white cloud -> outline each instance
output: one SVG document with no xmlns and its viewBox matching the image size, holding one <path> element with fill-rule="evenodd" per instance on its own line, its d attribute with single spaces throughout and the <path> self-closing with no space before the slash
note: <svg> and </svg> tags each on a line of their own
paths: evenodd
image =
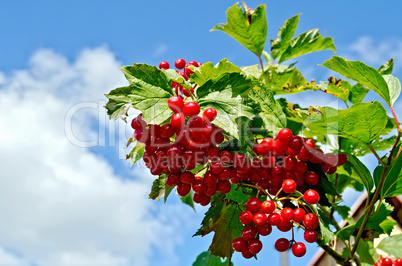
<svg viewBox="0 0 402 266">
<path fill-rule="evenodd" d="M 398 39 L 391 38 L 386 40 L 379 41 L 374 39 L 370 36 L 361 36 L 353 43 L 347 48 L 345 52 L 346 58 L 351 59 L 350 57 L 359 60 L 376 68 L 388 61 L 390 58 L 394 58 L 395 66 L 396 71 L 399 67 L 398 67 L 402 61 L 402 40 Z"/>
<path fill-rule="evenodd" d="M 147 199 L 152 179 L 144 169 L 135 169 L 136 179 L 123 179 L 114 173 L 113 167 L 103 157 L 96 155 L 86 148 L 81 148 L 70 143 L 65 135 L 64 128 L 65 115 L 72 106 L 83 101 L 98 102 L 109 89 L 126 84 L 118 69 L 120 64 L 106 47 L 84 50 L 73 63 L 51 50 L 40 50 L 31 57 L 29 69 L 17 71 L 10 75 L 0 74 L 0 174 L 0 245 L 17 251 L 24 259 L 39 265 L 84 265 L 88 266 L 137 265 L 149 265 L 152 251 L 166 255 L 167 260 L 162 264 L 177 260 L 173 248 L 183 240 L 174 232 L 179 228 L 187 228 L 181 221 L 186 215 L 187 206 L 166 205 L 163 211 L 156 214 L 155 203 Z M 81 111 L 74 116 L 72 125 L 75 136 L 82 140 L 88 140 L 99 137 L 95 126 L 99 115 L 105 117 L 104 108 Z M 19 265 L 22 261 L 0 249 L 0 265 Z M 100 120 L 102 128 L 108 122 Z M 115 145 L 124 145 L 122 140 Z"/>
<path fill-rule="evenodd" d="M 168 48 L 165 44 L 161 44 L 163 45 L 158 46 L 156 50 L 154 52 L 154 57 L 159 57 L 166 53 L 166 52 L 168 49 Z"/>
</svg>

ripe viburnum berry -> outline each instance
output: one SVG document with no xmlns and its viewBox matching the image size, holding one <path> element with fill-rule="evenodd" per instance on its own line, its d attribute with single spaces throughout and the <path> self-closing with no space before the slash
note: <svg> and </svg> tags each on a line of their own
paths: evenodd
<svg viewBox="0 0 402 266">
<path fill-rule="evenodd" d="M 213 108 L 207 108 L 203 113 L 203 117 L 204 121 L 211 122 L 215 119 L 217 115 L 217 111 Z"/>
<path fill-rule="evenodd" d="M 283 181 L 282 186 L 283 191 L 287 193 L 288 194 L 289 194 L 293 193 L 296 189 L 297 185 L 295 181 L 291 179 L 287 179 Z"/>
<path fill-rule="evenodd" d="M 292 247 L 292 251 L 293 255 L 297 257 L 301 257 L 305 255 L 306 251 L 306 247 L 304 243 L 298 242 L 296 243 L 294 243 Z"/>
<path fill-rule="evenodd" d="M 307 204 L 314 204 L 318 203 L 319 199 L 319 194 L 314 190 L 312 189 L 308 189 L 304 194 L 304 199 Z"/>
<path fill-rule="evenodd" d="M 159 68 L 162 69 L 169 69 L 170 66 L 168 62 L 164 61 L 162 61 L 161 63 L 160 61 Z"/>
<path fill-rule="evenodd" d="M 303 222 L 305 226 L 309 229 L 313 229 L 317 228 L 319 224 L 319 220 L 317 216 L 316 215 L 312 213 L 309 213 L 305 215 Z"/>
<path fill-rule="evenodd" d="M 193 102 L 188 102 L 190 103 L 186 103 L 183 107 L 183 112 L 185 116 L 190 117 L 198 115 L 200 112 L 200 107 L 197 103 Z"/>
<path fill-rule="evenodd" d="M 168 99 L 168 106 L 173 112 L 178 113 L 176 112 L 181 112 L 183 108 L 184 104 L 183 99 L 179 96 L 173 96 Z"/>
<path fill-rule="evenodd" d="M 258 212 L 261 208 L 261 201 L 257 198 L 253 197 L 248 200 L 246 204 L 246 209 L 251 212 L 254 213 Z"/>
<path fill-rule="evenodd" d="M 183 59 L 180 58 L 176 60 L 175 63 L 175 67 L 180 70 L 181 69 L 183 69 L 185 67 L 186 63 L 187 62 Z"/>
<path fill-rule="evenodd" d="M 280 252 L 284 252 L 288 250 L 290 246 L 290 243 L 288 239 L 284 238 L 279 238 L 275 243 L 275 249 Z"/>
</svg>

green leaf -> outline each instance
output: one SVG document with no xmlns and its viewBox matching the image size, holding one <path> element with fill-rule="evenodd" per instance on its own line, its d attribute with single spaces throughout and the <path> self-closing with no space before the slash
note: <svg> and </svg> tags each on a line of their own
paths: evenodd
<svg viewBox="0 0 402 266">
<path fill-rule="evenodd" d="M 336 232 L 336 237 L 341 240 L 343 241 L 345 240 L 349 240 L 349 239 L 353 234 L 355 231 L 355 224 L 351 224 L 344 227 L 340 230 Z"/>
<path fill-rule="evenodd" d="M 271 54 L 273 58 L 274 59 L 275 59 L 279 56 L 288 48 L 291 41 L 296 31 L 299 22 L 299 18 L 300 14 L 298 14 L 285 21 L 281 27 L 278 32 L 277 37 L 275 40 L 271 41 Z"/>
<path fill-rule="evenodd" d="M 349 101 L 353 104 L 360 102 L 362 102 L 367 93 L 368 93 L 369 89 L 365 88 L 362 84 L 358 83 L 357 83 L 351 87 L 349 97 Z"/>
<path fill-rule="evenodd" d="M 392 57 L 391 59 L 387 61 L 384 65 L 381 66 L 378 70 L 381 75 L 385 75 L 392 74 L 394 63 L 394 61 Z"/>
<path fill-rule="evenodd" d="M 320 211 L 319 210 L 320 215 L 318 215 L 319 219 L 319 224 L 321 236 L 321 240 L 322 240 L 320 244 L 322 245 L 327 244 L 330 242 L 331 242 L 335 235 L 334 234 L 330 229 L 329 227 L 329 223 L 321 218 L 326 216 Z"/>
<path fill-rule="evenodd" d="M 216 25 L 211 31 L 216 30 L 220 30 L 226 33 L 232 37 L 240 43 L 245 47 L 258 56 L 261 55 L 264 47 L 267 35 L 267 22 L 266 15 L 265 11 L 266 5 L 261 5 L 254 9 L 249 9 L 243 2 L 244 10 L 240 7 L 238 7 L 236 2 L 236 4 L 229 8 L 226 13 L 227 15 L 227 23 L 225 24 Z"/>
<path fill-rule="evenodd" d="M 349 98 L 351 87 L 350 83 L 346 81 L 342 80 L 336 80 L 335 78 L 331 77 L 328 82 L 320 82 L 320 86 L 319 84 L 320 89 L 327 93 L 332 95 L 340 99 L 346 104 L 347 104 Z"/>
<path fill-rule="evenodd" d="M 383 230 L 386 234 L 390 235 L 394 228 L 398 223 L 394 220 L 389 218 L 387 218 L 378 225 L 383 229 Z"/>
<path fill-rule="evenodd" d="M 273 60 L 270 54 L 264 50 L 262 53 L 264 57 L 268 64 L 271 64 Z"/>
<path fill-rule="evenodd" d="M 198 98 L 198 102 L 202 110 L 211 107 L 215 109 L 218 115 L 214 121 L 215 125 L 220 127 L 225 131 L 238 139 L 237 127 L 235 123 L 235 119 L 240 116 L 244 116 L 252 119 L 253 117 L 261 112 L 257 104 L 249 100 L 246 96 L 249 90 L 254 86 L 253 82 L 239 73 L 225 73 L 216 79 L 207 81 L 206 83 L 197 89 L 196 93 Z"/>
<path fill-rule="evenodd" d="M 285 68 L 285 69 L 278 67 L 274 66 L 270 66 L 267 70 L 264 71 L 261 77 L 265 82 L 266 86 L 270 89 L 277 95 L 298 93 L 307 90 L 319 90 L 318 86 L 309 86 L 306 81 L 301 72 L 295 68 Z"/>
<path fill-rule="evenodd" d="M 233 251 L 231 244 L 234 239 L 241 236 L 243 226 L 240 222 L 238 218 L 241 212 L 240 208 L 236 202 L 225 200 L 225 196 L 220 193 L 212 197 L 211 206 L 205 215 L 201 227 L 195 235 L 199 235 L 204 236 L 212 232 L 215 232 L 212 242 L 209 248 L 212 255 L 218 256 L 224 258 L 231 258 Z"/>
<path fill-rule="evenodd" d="M 331 134 L 359 141 L 363 143 L 369 143 L 376 138 L 387 125 L 387 116 L 386 111 L 380 102 L 363 103 L 357 103 L 347 109 L 342 110 L 338 110 L 331 107 L 323 107 L 311 113 L 303 122 L 304 125 L 311 130 L 323 134 Z"/>
<path fill-rule="evenodd" d="M 261 75 L 261 71 L 259 67 L 259 65 L 252 65 L 250 66 L 242 67 L 240 72 L 248 78 L 252 78 L 259 79 Z"/>
<path fill-rule="evenodd" d="M 377 260 L 378 259 L 376 250 L 375 250 L 373 241 L 366 241 L 362 239 L 363 240 L 360 240 L 356 251 L 362 263 L 366 263 L 370 265 L 374 265 L 374 264 Z"/>
<path fill-rule="evenodd" d="M 169 195 L 173 189 L 173 187 L 168 186 L 166 183 L 166 174 L 162 174 L 157 178 L 155 179 L 152 186 L 151 191 L 149 195 L 149 198 L 152 199 L 159 201 L 163 196 L 164 200 L 165 203 Z"/>
<path fill-rule="evenodd" d="M 143 153 L 145 152 L 144 145 L 143 143 L 137 142 L 136 144 L 128 155 L 126 155 L 126 159 L 129 159 L 131 165 L 135 164 L 138 160 L 142 158 Z"/>
<path fill-rule="evenodd" d="M 390 104 L 392 107 L 398 98 L 401 92 L 401 84 L 398 78 L 395 77 L 391 75 L 383 75 L 383 77 L 386 82 L 387 83 L 390 95 Z"/>
<path fill-rule="evenodd" d="M 370 229 L 376 231 L 374 232 L 380 234 L 385 233 L 384 229 L 381 227 L 381 223 L 386 220 L 393 210 L 393 207 L 388 203 L 384 201 L 380 202 L 379 201 L 375 204 L 374 211 L 377 210 L 379 204 L 381 203 L 380 209 L 374 215 L 370 217 L 366 226 L 367 229 Z M 364 217 L 364 215 L 363 215 L 356 224 L 355 228 L 357 228 L 361 227 Z M 369 215 L 370 214 L 365 214 L 365 215 Z"/>
<path fill-rule="evenodd" d="M 170 82 L 165 73 L 156 67 L 143 64 L 135 64 L 132 66 L 126 66 L 121 68 L 127 79 L 130 85 L 126 87 L 117 88 L 106 95 L 109 100 L 106 106 L 107 112 L 110 117 L 116 119 L 125 113 L 122 111 L 130 105 L 136 109 L 141 111 L 143 115 L 143 119 L 150 124 L 161 124 L 169 119 L 173 114 L 167 104 L 168 99 L 174 95 L 170 85 Z"/>
<path fill-rule="evenodd" d="M 213 255 L 212 256 L 210 251 L 205 251 L 198 255 L 197 259 L 196 260 L 192 265 L 193 266 L 233 266 L 233 263 L 230 264 L 229 260 L 227 259 L 223 261 L 222 262 L 221 258 Z"/>
<path fill-rule="evenodd" d="M 189 206 L 195 211 L 194 203 L 193 198 L 193 191 L 191 190 L 186 196 L 182 197 L 182 196 L 180 197 L 182 202 L 187 205 Z"/>
<path fill-rule="evenodd" d="M 195 83 L 199 86 L 202 86 L 206 82 L 211 79 L 214 79 L 225 73 L 240 73 L 241 69 L 227 60 L 228 59 L 224 58 L 217 64 L 215 66 L 210 62 L 205 63 L 194 72 L 191 76 L 190 81 Z"/>
<path fill-rule="evenodd" d="M 255 89 L 251 90 L 249 95 L 251 99 L 252 99 L 259 104 L 262 111 L 259 115 L 262 119 L 264 128 L 275 133 L 279 132 L 279 130 L 286 127 L 286 116 L 282 109 L 281 105 L 274 99 L 274 96 L 271 90 L 264 86 L 262 86 L 259 90 Z"/>
<path fill-rule="evenodd" d="M 349 215 L 350 207 L 344 205 L 340 205 L 337 203 L 331 203 L 331 204 L 335 211 L 339 213 L 343 219 L 347 219 Z"/>
<path fill-rule="evenodd" d="M 374 186 L 374 182 L 370 172 L 367 168 L 357 157 L 350 154 L 348 156 L 348 161 L 352 166 L 353 171 L 357 173 L 356 177 L 359 182 L 364 185 L 369 194 Z"/>
<path fill-rule="evenodd" d="M 390 168 L 388 170 L 386 175 L 385 180 L 381 193 L 381 197 L 384 198 L 402 195 L 402 171 L 401 173 L 402 165 L 402 156 L 399 156 L 396 162 L 394 162 Z M 383 167 L 377 167 L 375 172 L 374 173 L 376 177 L 376 179 L 378 185 L 382 173 Z"/>
<path fill-rule="evenodd" d="M 387 237 L 381 240 L 382 241 L 378 244 L 377 248 L 385 252 L 390 255 L 398 258 L 402 258 L 402 236 L 400 233 L 399 235 L 391 236 L 392 237 Z"/>
<path fill-rule="evenodd" d="M 318 29 L 313 29 L 303 33 L 291 40 L 290 44 L 280 57 L 279 62 L 280 63 L 287 60 L 306 54 L 313 52 L 324 50 L 328 49 L 336 52 L 336 49 L 334 45 L 333 41 L 331 37 L 327 37 L 323 38 L 319 33 Z"/>
<path fill-rule="evenodd" d="M 380 73 L 375 69 L 359 61 L 349 61 L 337 56 L 333 56 L 331 60 L 326 60 L 322 66 L 326 67 L 348 78 L 364 85 L 373 90 L 389 104 L 390 104 L 390 95 L 388 87 L 386 82 Z"/>
<path fill-rule="evenodd" d="M 362 156 L 373 153 L 371 151 L 366 144 L 360 142 L 355 140 L 342 138 L 340 149 L 345 152 L 350 153 L 356 156 Z M 383 151 L 387 150 L 391 148 L 395 142 L 397 137 L 396 136 L 392 136 L 390 137 L 385 139 L 381 137 L 376 138 L 373 142 L 369 143 L 374 150 L 379 151 Z"/>
</svg>

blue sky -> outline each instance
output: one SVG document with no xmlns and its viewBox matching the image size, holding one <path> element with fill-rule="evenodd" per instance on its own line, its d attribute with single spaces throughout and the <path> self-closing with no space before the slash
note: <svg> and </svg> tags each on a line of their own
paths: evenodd
<svg viewBox="0 0 402 266">
<path fill-rule="evenodd" d="M 198 228 L 206 208 L 197 208 L 197 213 L 179 203 L 173 194 L 167 204 L 146 199 L 153 177 L 138 166 L 131 167 L 123 159 L 125 151 L 122 147 L 131 130 L 121 122 L 109 122 L 104 114 L 105 93 L 118 86 L 125 85 L 125 80 L 117 67 L 140 61 L 156 66 L 162 59 L 172 63 L 178 58 L 216 63 L 224 57 L 241 66 L 258 64 L 257 57 L 222 32 L 208 32 L 214 25 L 226 22 L 225 11 L 236 2 L 226 1 L 112 1 L 0 1 L 0 139 L 0 173 L 0 266 L 23 265 L 106 265 L 190 265 L 199 253 L 208 249 L 211 237 L 191 237 Z M 287 18 L 302 13 L 297 34 L 313 28 L 319 28 L 321 34 L 333 37 L 339 55 L 377 67 L 393 56 L 395 60 L 394 76 L 401 76 L 402 48 L 401 1 L 388 1 L 385 6 L 376 1 L 267 1 L 268 33 L 269 39 L 274 39 L 278 29 Z M 300 57 L 297 65 L 309 79 L 324 80 L 332 73 L 318 65 L 333 56 L 331 50 Z M 236 253 L 233 260 L 236 265 L 279 265 L 280 255 L 271 247 L 279 234 L 264 239 L 264 247 L 258 260 L 245 261 Z M 318 104 L 329 104 L 335 99 L 320 93 L 306 93 L 289 99 L 303 105 Z M 302 260 L 291 257 L 290 265 L 306 265 L 316 250 L 315 244 L 308 244 L 308 254 Z M 252 9 L 262 1 L 247 1 Z M 398 113 L 402 114 L 401 101 L 395 104 Z M 365 158 L 366 163 L 373 165 L 373 160 Z M 375 99 L 371 93 L 367 100 Z"/>
</svg>

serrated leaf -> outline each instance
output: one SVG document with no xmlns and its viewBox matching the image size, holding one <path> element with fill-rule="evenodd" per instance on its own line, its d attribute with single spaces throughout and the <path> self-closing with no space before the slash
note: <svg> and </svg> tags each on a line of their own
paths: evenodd
<svg viewBox="0 0 402 266">
<path fill-rule="evenodd" d="M 359 61 L 349 61 L 337 56 L 333 56 L 331 60 L 326 60 L 322 66 L 326 67 L 342 75 L 347 78 L 355 81 L 361 84 L 366 86 L 374 91 L 381 97 L 390 105 L 390 95 L 388 87 L 386 82 L 380 73 L 375 69 Z"/>
<path fill-rule="evenodd" d="M 330 230 L 328 221 L 323 220 L 323 217 L 327 217 L 320 211 L 319 210 L 320 215 L 318 215 L 319 219 L 319 224 L 321 239 L 321 243 L 319 244 L 323 245 L 327 244 L 330 242 L 331 242 L 335 235 L 334 234 L 331 230 Z"/>
<path fill-rule="evenodd" d="M 166 183 L 166 174 L 161 174 L 159 177 L 154 180 L 149 197 L 151 199 L 159 201 L 162 196 L 164 199 L 164 201 L 165 203 L 169 195 L 173 189 L 173 187 L 168 186 Z"/>
<path fill-rule="evenodd" d="M 251 119 L 260 112 L 259 107 L 257 104 L 251 101 L 245 96 L 254 85 L 253 81 L 248 79 L 239 73 L 225 73 L 216 79 L 207 81 L 206 83 L 197 89 L 196 93 L 198 98 L 198 102 L 202 110 L 211 107 L 215 109 L 218 115 L 214 121 L 214 124 L 218 126 L 231 135 L 238 138 L 237 125 L 236 127 L 235 120 L 237 117 L 244 116 Z"/>
<path fill-rule="evenodd" d="M 392 107 L 398 98 L 401 92 L 401 84 L 398 78 L 395 77 L 391 75 L 383 75 L 383 77 L 386 82 L 388 86 L 390 97 L 390 104 Z"/>
<path fill-rule="evenodd" d="M 349 240 L 349 239 L 353 234 L 355 230 L 355 224 L 351 224 L 344 227 L 336 232 L 336 237 L 341 240 L 343 241 L 345 240 Z"/>
<path fill-rule="evenodd" d="M 377 260 L 378 259 L 376 250 L 375 250 L 373 241 L 366 241 L 362 239 L 363 240 L 360 240 L 356 251 L 359 256 L 360 260 L 362 263 L 366 263 L 369 265 L 374 265 L 374 264 Z"/>
<path fill-rule="evenodd" d="M 116 119 L 118 115 L 122 115 L 122 110 L 125 106 L 130 105 L 134 108 L 141 111 L 143 115 L 143 119 L 150 124 L 161 124 L 170 118 L 173 114 L 167 104 L 168 99 L 173 95 L 169 80 L 165 74 L 165 73 L 156 67 L 143 64 L 135 64 L 132 66 L 127 66 L 120 68 L 125 75 L 130 85 L 126 87 L 117 88 L 106 95 L 109 100 L 106 106 L 109 117 Z"/>
<path fill-rule="evenodd" d="M 248 78 L 252 78 L 259 79 L 261 75 L 261 71 L 258 65 L 252 65 L 250 66 L 242 67 L 240 72 Z"/>
<path fill-rule="evenodd" d="M 249 9 L 243 2 L 244 9 L 237 6 L 237 2 L 236 4 L 229 8 L 226 13 L 227 17 L 227 23 L 225 24 L 216 25 L 211 31 L 216 30 L 220 30 L 226 33 L 232 37 L 240 43 L 245 47 L 258 56 L 260 56 L 263 50 L 265 43 L 267 35 L 267 22 L 266 15 L 265 11 L 266 5 L 261 5 L 254 9 Z"/>
<path fill-rule="evenodd" d="M 357 157 L 350 154 L 348 154 L 348 161 L 352 166 L 352 170 L 356 172 L 355 178 L 362 184 L 363 184 L 366 189 L 369 194 L 374 186 L 374 182 L 370 172 L 367 168 Z"/>
<path fill-rule="evenodd" d="M 375 214 L 370 217 L 366 226 L 367 229 L 375 230 L 374 231 L 379 234 L 385 233 L 383 228 L 380 226 L 381 222 L 382 222 L 387 219 L 387 218 L 391 213 L 393 211 L 393 207 L 388 203 L 384 201 L 380 202 L 378 201 L 375 205 L 374 209 L 372 210 L 376 211 L 379 203 L 380 204 L 381 203 L 380 209 Z M 363 215 L 356 224 L 354 228 L 360 228 L 362 224 L 364 217 Z M 366 213 L 365 215 L 371 215 L 367 213 Z"/>
<path fill-rule="evenodd" d="M 380 102 L 363 103 L 359 103 L 355 104 L 349 108 L 342 110 L 338 110 L 331 107 L 323 107 L 316 110 L 304 119 L 303 124 L 311 130 L 324 134 L 331 134 L 351 139 L 357 140 L 363 143 L 369 143 L 377 137 L 387 125 L 387 116 L 386 111 Z"/>
<path fill-rule="evenodd" d="M 324 50 L 328 49 L 334 51 L 336 54 L 336 49 L 334 45 L 333 41 L 331 37 L 327 37 L 323 38 L 319 33 L 318 29 L 313 29 L 303 33 L 291 40 L 290 44 L 287 48 L 282 54 L 279 60 L 279 63 L 283 62 L 290 59 L 306 54 L 313 52 Z"/>
<path fill-rule="evenodd" d="M 225 73 L 240 73 L 241 69 L 227 60 L 228 59 L 224 58 L 217 64 L 215 66 L 210 62 L 205 63 L 196 70 L 191 76 L 190 81 L 195 83 L 199 86 L 202 86 L 206 82 L 211 79 L 214 79 Z"/>
<path fill-rule="evenodd" d="M 399 156 L 397 160 L 398 161 L 393 162 L 392 166 L 388 169 L 383 186 L 381 193 L 381 197 L 384 198 L 402 195 L 402 156 Z M 377 186 L 380 181 L 381 176 L 384 168 L 383 166 L 377 166 L 377 167 L 374 171 L 374 176 Z"/>
<path fill-rule="evenodd" d="M 249 95 L 251 99 L 252 99 L 259 104 L 262 111 L 259 115 L 262 119 L 264 128 L 275 133 L 279 132 L 281 129 L 286 127 L 286 116 L 283 111 L 281 106 L 274 98 L 274 96 L 271 90 L 264 86 L 259 89 L 255 89 L 251 90 Z"/>
<path fill-rule="evenodd" d="M 230 262 L 227 258 L 223 261 L 222 262 L 221 258 L 213 255 L 212 256 L 210 251 L 205 251 L 198 255 L 196 261 L 191 265 L 194 266 L 233 266 L 233 263 L 230 264 Z"/>
<path fill-rule="evenodd" d="M 367 94 L 369 90 L 362 85 L 363 84 L 357 83 L 351 87 L 349 97 L 349 101 L 353 104 L 360 102 L 362 102 L 364 98 Z"/>
<path fill-rule="evenodd" d="M 241 212 L 238 204 L 232 201 L 226 201 L 223 194 L 220 193 L 213 196 L 211 206 L 205 215 L 201 227 L 195 235 L 199 235 L 204 236 L 212 232 L 215 232 L 212 242 L 209 248 L 212 255 L 218 256 L 224 258 L 231 258 L 233 251 L 231 244 L 234 239 L 241 236 L 241 232 L 243 227 L 238 218 Z"/>
<path fill-rule="evenodd" d="M 273 58 L 274 59 L 275 59 L 279 56 L 288 48 L 291 41 L 296 31 L 299 22 L 299 18 L 300 14 L 299 14 L 292 17 L 285 21 L 281 27 L 278 32 L 277 37 L 275 40 L 271 41 L 271 54 Z"/>
<path fill-rule="evenodd" d="M 191 190 L 187 195 L 183 197 L 181 196 L 180 198 L 183 203 L 189 206 L 195 211 L 194 203 L 193 198 L 193 191 Z"/>
<path fill-rule="evenodd" d="M 341 146 L 340 149 L 345 152 L 350 153 L 356 156 L 363 156 L 372 153 L 368 146 L 360 142 L 355 140 L 342 138 Z M 377 151 L 384 151 L 390 149 L 395 142 L 397 137 L 395 136 L 391 136 L 391 137 L 384 139 L 381 137 L 379 137 L 372 142 L 370 144 L 373 149 Z"/>
<path fill-rule="evenodd" d="M 331 203 L 331 204 L 335 211 L 339 213 L 342 218 L 344 219 L 348 218 L 350 209 L 350 207 L 344 205 L 340 205 L 337 203 Z"/>
<path fill-rule="evenodd" d="M 126 155 L 126 159 L 129 159 L 131 165 L 135 164 L 139 159 L 141 159 L 145 151 L 144 146 L 144 144 L 137 142 L 136 144 L 128 155 Z"/>
<path fill-rule="evenodd" d="M 277 95 L 286 94 L 290 94 L 297 93 L 308 90 L 319 90 L 318 86 L 310 86 L 305 79 L 300 71 L 293 67 L 291 68 L 285 67 L 287 68 L 281 68 L 278 66 L 270 66 L 267 70 L 265 70 L 261 76 L 264 81 L 266 86 L 273 91 L 273 93 Z"/>
<path fill-rule="evenodd" d="M 384 233 L 390 235 L 394 228 L 398 223 L 394 220 L 393 219 L 387 218 L 378 225 L 383 229 Z"/>
<path fill-rule="evenodd" d="M 351 87 L 350 83 L 346 81 L 342 80 L 337 80 L 334 78 L 330 78 L 330 82 L 320 82 L 320 86 L 319 84 L 320 89 L 327 93 L 332 95 L 340 99 L 347 105 L 348 100 L 349 98 Z"/>
<path fill-rule="evenodd" d="M 392 57 L 391 59 L 386 62 L 386 63 L 381 66 L 380 67 L 378 70 L 381 75 L 385 75 L 392 74 L 394 63 L 394 61 Z"/>
<path fill-rule="evenodd" d="M 398 235 L 396 235 L 382 239 L 380 243 L 378 244 L 377 248 L 383 251 L 392 256 L 394 256 L 398 258 L 402 258 L 402 235 L 400 234 Z"/>
</svg>

